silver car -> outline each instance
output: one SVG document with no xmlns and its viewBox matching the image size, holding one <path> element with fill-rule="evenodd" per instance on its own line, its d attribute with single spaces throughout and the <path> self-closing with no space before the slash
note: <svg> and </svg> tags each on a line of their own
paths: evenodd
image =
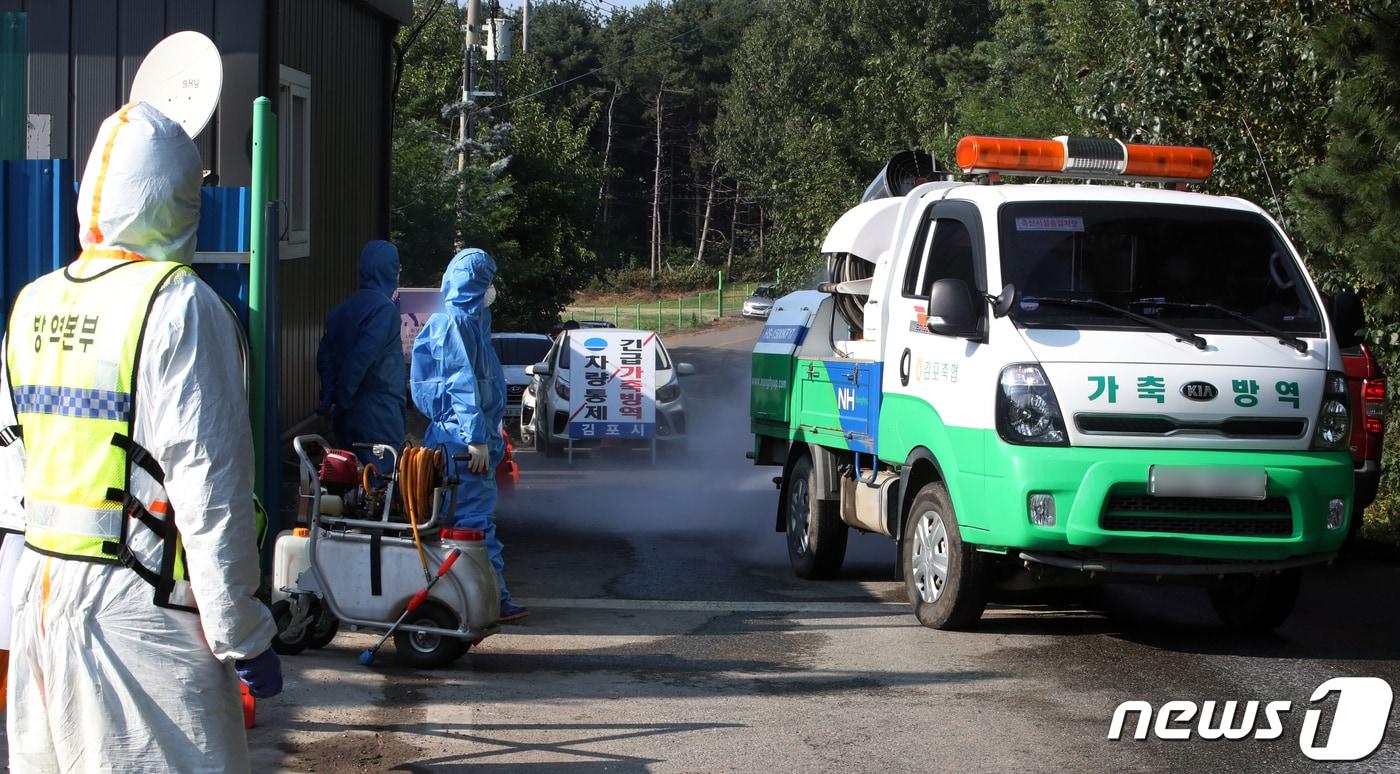
<svg viewBox="0 0 1400 774">
<path fill-rule="evenodd" d="M 762 319 L 768 318 L 777 295 L 777 286 L 773 284 L 764 284 L 757 287 L 753 293 L 744 303 L 742 309 L 743 316 L 747 318 Z"/>
<path fill-rule="evenodd" d="M 523 443 L 548 456 L 555 456 L 563 452 L 569 443 L 568 430 L 570 348 L 568 337 L 574 331 L 565 331 L 559 335 L 544 360 L 526 369 L 533 377 L 522 398 L 521 430 Z M 658 335 L 656 351 L 656 436 L 659 443 L 671 445 L 683 445 L 687 433 L 685 406 L 679 377 L 694 374 L 695 370 L 692 364 L 674 361 Z M 585 443 L 575 438 L 574 445 L 577 449 Z"/>
<path fill-rule="evenodd" d="M 492 344 L 503 367 L 507 390 L 507 400 L 505 419 L 508 429 L 520 419 L 522 408 L 522 398 L 533 378 L 526 372 L 528 367 L 544 359 L 552 344 L 552 339 L 545 334 L 504 332 L 492 334 Z"/>
</svg>

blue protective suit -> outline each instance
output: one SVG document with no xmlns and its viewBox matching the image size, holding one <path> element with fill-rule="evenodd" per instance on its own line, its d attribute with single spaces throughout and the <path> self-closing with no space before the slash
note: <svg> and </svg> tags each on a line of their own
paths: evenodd
<svg viewBox="0 0 1400 774">
<path fill-rule="evenodd" d="M 359 442 L 381 443 L 399 447 L 404 441 L 406 408 L 404 362 L 400 333 L 400 315 L 391 297 L 397 286 L 400 262 L 397 248 L 387 241 L 373 240 L 365 245 L 360 258 L 360 290 L 330 311 L 317 354 L 317 366 L 321 382 L 320 411 L 331 412 L 332 427 L 338 443 L 346 447 Z M 354 449 L 363 461 L 384 465 L 366 449 Z"/>
<path fill-rule="evenodd" d="M 501 428 L 506 402 L 506 388 L 503 370 L 491 344 L 490 315 L 483 298 L 496 273 L 496 263 L 484 250 L 472 248 L 456 254 L 445 270 L 441 287 L 445 302 L 445 312 L 434 314 L 416 337 L 412 354 L 410 383 L 414 404 L 429 421 L 423 446 L 444 449 L 449 458 L 466 453 L 469 444 L 487 444 L 491 465 L 486 475 L 471 475 L 463 462 L 454 463 L 461 478 L 453 520 L 457 527 L 484 531 L 490 557 L 497 573 L 502 601 L 510 600 L 503 574 L 502 545 L 496 535 L 494 517 L 498 492 L 494 474 L 504 455 L 505 443 Z"/>
</svg>

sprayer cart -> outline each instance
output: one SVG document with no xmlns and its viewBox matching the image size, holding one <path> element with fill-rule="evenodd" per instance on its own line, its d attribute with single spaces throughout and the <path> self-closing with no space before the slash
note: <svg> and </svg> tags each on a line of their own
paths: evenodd
<svg viewBox="0 0 1400 774">
<path fill-rule="evenodd" d="M 499 590 L 481 532 L 442 527 L 455 502 L 457 460 L 445 458 L 440 450 L 411 447 L 401 451 L 386 445 L 365 445 L 384 465 L 361 465 L 354 452 L 331 448 L 320 435 L 304 435 L 293 439 L 300 466 L 298 521 L 305 525 L 280 534 L 276 542 L 271 600 L 278 631 L 272 647 L 287 656 L 328 644 L 341 625 L 393 635 L 399 659 L 408 666 L 431 668 L 447 665 L 498 628 Z M 372 663 L 377 646 L 361 655 L 362 663 Z"/>
</svg>

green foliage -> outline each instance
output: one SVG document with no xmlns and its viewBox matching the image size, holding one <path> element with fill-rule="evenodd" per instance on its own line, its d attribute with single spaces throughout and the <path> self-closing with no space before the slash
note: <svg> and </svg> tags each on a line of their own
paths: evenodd
<svg viewBox="0 0 1400 774">
<path fill-rule="evenodd" d="M 792 276 L 810 274 L 818 265 L 820 240 L 837 216 L 856 201 L 878 166 L 896 151 L 913 147 L 951 147 L 948 130 L 954 107 L 953 89 L 947 88 L 966 68 L 973 44 L 986 37 L 990 19 L 984 3 L 955 0 L 889 0 L 877 4 L 860 0 L 794 0 L 767 6 L 767 13 L 749 26 L 735 55 L 733 82 L 720 112 L 717 129 L 724 165 L 749 186 L 772 196 L 765 209 L 775 225 L 767 245 L 774 261 L 787 267 Z"/>
<path fill-rule="evenodd" d="M 499 262 L 501 300 L 495 309 L 497 325 L 502 329 L 545 329 L 556 320 L 559 313 L 593 273 L 595 260 L 588 241 L 596 207 L 596 190 L 602 173 L 588 145 L 588 129 L 596 118 L 596 107 L 573 116 L 549 111 L 541 100 L 533 98 L 519 101 L 509 107 L 514 133 L 515 153 L 508 166 L 515 216 L 502 233 L 517 248 Z M 544 83 L 541 61 L 532 55 L 517 58 L 508 81 L 509 93 L 528 94 Z"/>
<path fill-rule="evenodd" d="M 1300 234 L 1313 248 L 1313 264 L 1329 272 L 1337 283 L 1358 287 L 1367 297 L 1368 338 L 1393 386 L 1400 382 L 1400 267 L 1400 3 L 1384 0 L 1367 4 L 1359 13 L 1335 18 L 1316 36 L 1321 61 L 1336 77 L 1337 86 L 1327 118 L 1329 136 L 1323 161 L 1299 177 L 1295 188 Z M 1379 499 L 1368 515 L 1375 523 L 1367 528 L 1400 543 L 1400 472 L 1394 462 L 1400 443 L 1392 408 L 1386 440 L 1384 475 Z"/>
<path fill-rule="evenodd" d="M 1400 332 L 1400 235 L 1400 2 L 1377 3 L 1364 17 L 1338 17 L 1319 34 L 1319 49 L 1327 66 L 1342 76 L 1327 119 L 1330 126 L 1325 158 L 1297 181 L 1298 209 L 1306 214 L 1299 220 L 1299 232 L 1309 243 L 1327 248 L 1318 251 L 1321 267 L 1346 271 L 1349 279 L 1366 292 L 1373 322 L 1390 322 L 1389 334 Z"/>
</svg>

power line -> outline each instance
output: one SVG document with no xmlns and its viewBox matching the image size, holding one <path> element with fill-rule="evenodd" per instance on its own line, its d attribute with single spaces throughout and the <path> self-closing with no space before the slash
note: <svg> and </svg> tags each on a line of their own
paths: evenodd
<svg viewBox="0 0 1400 774">
<path fill-rule="evenodd" d="M 543 88 L 492 107 L 496 109 L 506 108 L 519 102 L 527 100 L 595 74 L 605 69 L 619 64 L 632 58 L 653 52 L 681 38 L 694 33 L 727 18 L 751 9 L 763 0 L 751 0 L 729 12 L 713 17 L 658 44 L 642 51 L 636 51 L 608 64 L 602 65 L 589 71 Z"/>
</svg>

